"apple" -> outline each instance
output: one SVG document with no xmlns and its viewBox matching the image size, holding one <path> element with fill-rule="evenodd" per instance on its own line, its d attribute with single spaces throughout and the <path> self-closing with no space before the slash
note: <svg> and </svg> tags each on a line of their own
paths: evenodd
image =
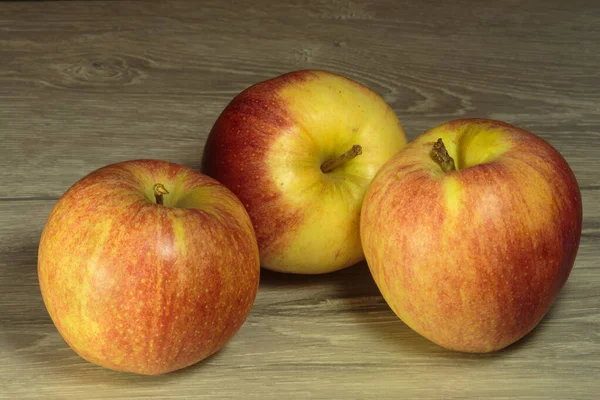
<svg viewBox="0 0 600 400">
<path fill-rule="evenodd" d="M 564 158 L 543 139 L 520 128 L 498 121 L 482 119 L 463 119 L 445 123 L 422 134 L 382 167 L 370 185 L 363 204 L 361 220 L 361 238 L 370 271 L 383 296 L 397 316 L 416 332 L 443 347 L 457 351 L 481 353 L 499 350 L 515 342 L 534 329 L 546 313 L 567 280 L 574 263 L 581 236 L 582 202 L 576 178 Z"/>
<path fill-rule="evenodd" d="M 303 274 L 320 274 L 342 269 L 364 259 L 359 233 L 360 209 L 368 185 L 380 167 L 406 144 L 406 137 L 399 121 L 392 109 L 378 94 L 357 82 L 327 71 L 303 70 L 289 73 L 255 84 L 237 95 L 227 106 L 218 118 L 209 134 L 203 155 L 202 170 L 225 185 L 238 196 L 248 211 L 256 231 L 262 266 L 275 271 Z"/>
<path fill-rule="evenodd" d="M 257 291 L 260 269 L 258 247 L 249 216 L 235 195 L 213 179 L 187 167 L 159 160 L 132 160 L 100 168 L 75 183 L 59 200 L 51 212 L 40 241 L 38 259 L 38 274 L 42 296 L 48 311 L 59 332 L 72 349 L 86 360 L 113 370 L 153 375 L 165 373 L 194 364 L 219 350 L 241 326 L 252 307 Z"/>
</svg>

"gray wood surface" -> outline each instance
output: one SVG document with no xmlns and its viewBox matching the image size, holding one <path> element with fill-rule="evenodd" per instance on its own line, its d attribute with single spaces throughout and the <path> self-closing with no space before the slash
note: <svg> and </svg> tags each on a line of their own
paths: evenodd
<svg viewBox="0 0 600 400">
<path fill-rule="evenodd" d="M 280 2 L 205 1 L 193 2 L 0 2 L 0 399 L 188 399 L 192 398 L 447 399 L 597 399 L 600 394 L 600 227 L 600 161 L 600 2 L 594 1 L 457 0 L 453 2 L 332 0 Z M 566 158 L 579 180 L 584 203 L 584 225 L 581 245 L 573 273 L 551 311 L 532 334 L 503 351 L 487 355 L 466 355 L 446 351 L 418 336 L 397 319 L 380 296 L 364 263 L 327 276 L 299 277 L 263 272 L 258 299 L 245 325 L 223 350 L 201 364 L 159 378 L 117 373 L 86 363 L 65 344 L 50 320 L 40 296 L 36 272 L 36 253 L 42 228 L 56 199 L 76 180 L 102 165 L 133 158 L 159 158 L 198 168 L 207 133 L 221 110 L 234 95 L 251 84 L 289 71 L 307 68 L 327 69 L 358 80 L 381 94 L 398 114 L 411 140 L 427 128 L 457 117 L 480 117 L 500 119 L 527 129 L 550 141 Z"/>
</svg>

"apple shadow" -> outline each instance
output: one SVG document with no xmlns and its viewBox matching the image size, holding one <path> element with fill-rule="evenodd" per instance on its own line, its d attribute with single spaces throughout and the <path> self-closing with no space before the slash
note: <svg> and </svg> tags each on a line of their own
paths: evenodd
<svg viewBox="0 0 600 400">
<path fill-rule="evenodd" d="M 312 287 L 322 287 L 328 292 L 334 293 L 341 298 L 365 296 L 381 296 L 379 290 L 372 278 L 366 262 L 362 261 L 349 267 L 337 271 L 316 275 L 293 274 L 278 272 L 261 268 L 260 284 L 260 288 L 271 289 L 269 288 L 296 289 L 309 289 Z"/>
<path fill-rule="evenodd" d="M 401 352 L 412 351 L 419 352 L 435 350 L 438 346 L 430 342 L 412 330 L 397 317 L 385 301 L 373 279 L 365 260 L 345 269 L 321 275 L 301 275 L 280 273 L 262 269 L 260 289 L 302 290 L 312 294 L 312 288 L 331 297 L 327 300 L 336 300 L 339 307 L 335 312 L 342 315 L 360 325 L 361 329 L 376 340 L 386 342 L 384 346 Z M 323 299 L 315 299 L 316 302 Z"/>
<path fill-rule="evenodd" d="M 323 287 L 325 292 L 338 299 L 349 299 L 362 300 L 352 303 L 354 305 L 339 311 L 352 316 L 356 323 L 361 325 L 363 331 L 392 351 L 413 356 L 426 355 L 436 357 L 440 360 L 455 362 L 468 362 L 472 360 L 486 360 L 491 363 L 503 359 L 532 346 L 536 339 L 549 325 L 544 322 L 551 318 L 556 309 L 560 304 L 560 297 L 555 301 L 546 315 L 534 329 L 516 342 L 500 350 L 489 353 L 473 353 L 459 352 L 446 349 L 430 341 L 413 330 L 398 318 L 385 301 L 373 279 L 364 261 L 345 269 L 322 275 L 301 275 L 287 274 L 261 269 L 261 288 L 280 288 L 288 290 L 301 289 L 308 289 L 312 287 Z"/>
<path fill-rule="evenodd" d="M 77 355 L 62 338 L 53 323 L 44 304 L 41 294 L 37 274 L 37 257 L 38 243 L 30 243 L 14 249 L 4 249 L 0 255 L 0 265 L 5 275 L 13 278 L 11 285 L 0 292 L 0 302 L 3 318 L 0 319 L 0 342 L 9 359 L 15 357 L 17 364 L 33 366 L 42 366 L 46 368 L 51 364 L 55 372 L 71 376 L 77 375 L 77 370 L 90 364 Z M 14 298 L 23 300 L 15 302 Z"/>
<path fill-rule="evenodd" d="M 95 386 L 99 384 L 106 384 L 113 387 L 128 388 L 138 385 L 145 388 L 152 387 L 160 387 L 167 383 L 180 380 L 184 380 L 193 375 L 206 368 L 215 368 L 211 365 L 218 361 L 223 354 L 227 352 L 227 345 L 208 357 L 194 364 L 184 368 L 170 372 L 158 375 L 147 375 L 111 370 L 82 360 L 86 365 L 77 364 L 77 379 L 79 383 Z M 69 373 L 68 376 L 73 377 L 73 373 Z"/>
<path fill-rule="evenodd" d="M 0 254 L 0 265 L 3 269 L 3 275 L 15 279 L 0 292 L 0 304 L 3 317 L 0 321 L 0 341 L 7 358 L 20 359 L 19 363 L 33 368 L 39 365 L 41 374 L 48 374 L 47 368 L 52 366 L 52 375 L 65 381 L 76 381 L 85 385 L 96 385 L 100 383 L 125 387 L 136 383 L 147 386 L 160 385 L 174 380 L 183 379 L 215 365 L 224 363 L 221 358 L 228 354 L 227 344 L 213 355 L 189 367 L 163 375 L 149 376 L 113 371 L 88 362 L 75 353 L 60 336 L 46 310 L 39 289 L 37 277 L 37 243 L 30 243 L 14 249 L 3 250 Z M 560 295 L 544 318 L 537 327 L 523 338 L 506 348 L 493 353 L 481 354 L 460 353 L 444 349 L 414 332 L 394 314 L 382 297 L 364 261 L 346 269 L 322 275 L 296 275 L 280 273 L 262 269 L 259 290 L 295 290 L 317 288 L 331 298 L 351 300 L 339 310 L 360 326 L 363 334 L 368 335 L 388 349 L 404 354 L 421 355 L 425 354 L 444 360 L 462 361 L 475 359 L 493 361 L 507 357 L 532 345 L 536 337 L 550 325 L 545 323 L 561 306 Z"/>
<path fill-rule="evenodd" d="M 563 297 L 563 292 L 561 291 L 555 300 L 551 305 L 548 311 L 537 325 L 527 334 L 512 344 L 504 348 L 493 353 L 489 353 L 488 357 L 502 357 L 522 350 L 534 345 L 536 338 L 548 329 L 550 324 L 548 322 L 554 318 L 555 314 L 559 313 L 560 308 L 564 306 L 564 302 L 561 302 L 561 297 Z"/>
<path fill-rule="evenodd" d="M 78 355 L 64 340 L 56 328 L 46 309 L 40 292 L 37 274 L 37 243 L 30 243 L 13 249 L 3 249 L 0 255 L 0 267 L 4 276 L 13 278 L 12 282 L 3 282 L 3 290 L 0 290 L 0 336 L 1 350 L 5 359 L 14 364 L 17 368 L 25 366 L 30 369 L 40 368 L 39 375 L 51 375 L 66 382 L 73 381 L 86 385 L 95 386 L 101 383 L 119 387 L 139 383 L 145 386 L 157 385 L 193 374 L 218 360 L 227 350 L 227 344 L 218 351 L 200 362 L 185 368 L 165 374 L 152 376 L 114 371 L 89 362 Z"/>
<path fill-rule="evenodd" d="M 3 281 L 0 293 L 0 313 L 4 317 L 0 319 L 0 340 L 3 344 L 4 349 L 15 350 L 21 350 L 30 345 L 35 345 L 35 341 L 41 337 L 56 331 L 43 302 L 37 278 L 37 244 L 28 244 L 14 249 L 3 249 L 0 255 L 0 268 L 2 268 L 3 275 L 10 278 L 12 282 Z M 34 358 L 35 353 L 31 353 Z"/>
</svg>

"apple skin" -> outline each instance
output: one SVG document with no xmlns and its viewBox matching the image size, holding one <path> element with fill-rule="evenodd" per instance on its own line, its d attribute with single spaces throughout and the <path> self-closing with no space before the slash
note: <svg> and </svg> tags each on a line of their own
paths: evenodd
<svg viewBox="0 0 600 400">
<path fill-rule="evenodd" d="M 465 119 L 448 122 L 425 132 L 381 168 L 368 190 L 363 204 L 361 220 L 361 238 L 370 271 L 383 296 L 397 316 L 416 332 L 445 348 L 465 352 L 483 353 L 503 349 L 533 330 L 547 312 L 568 278 L 573 266 L 581 237 L 582 201 L 576 178 L 564 158 L 544 140 L 524 130 L 499 121 L 479 119 Z M 444 172 L 430 154 L 433 144 L 438 138 L 442 139 L 458 166 L 458 171 Z"/>
<path fill-rule="evenodd" d="M 259 246 L 262 266 L 275 271 L 303 274 L 321 274 L 345 268 L 364 259 L 359 233 L 360 211 L 364 194 L 371 180 L 380 167 L 406 144 L 406 137 L 398 119 L 387 103 L 372 90 L 350 79 L 325 71 L 303 70 L 289 73 L 255 84 L 235 97 L 224 110 L 215 123 L 208 137 L 203 156 L 202 170 L 225 185 L 238 196 L 246 208 L 253 222 Z M 320 168 L 323 163 L 339 156 L 357 144 L 362 146 L 362 154 L 330 172 L 324 173 Z"/>
<path fill-rule="evenodd" d="M 258 248 L 250 219 L 242 204 L 229 190 L 211 178 L 184 166 L 157 160 L 133 160 L 107 166 L 90 173 L 72 186 L 59 200 L 52 211 L 42 234 L 38 256 L 38 276 L 44 302 L 57 329 L 72 349 L 86 360 L 113 370 L 152 375 L 170 372 L 196 363 L 219 350 L 243 324 L 253 304 L 258 287 L 260 266 Z M 162 183 L 170 193 L 164 196 L 164 205 L 157 204 L 153 192 L 154 183 Z"/>
</svg>

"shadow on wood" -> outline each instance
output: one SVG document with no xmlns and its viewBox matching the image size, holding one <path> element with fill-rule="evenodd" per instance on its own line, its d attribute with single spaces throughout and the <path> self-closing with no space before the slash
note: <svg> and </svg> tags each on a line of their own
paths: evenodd
<svg viewBox="0 0 600 400">
<path fill-rule="evenodd" d="M 385 342 L 385 348 L 392 349 L 406 357 L 416 357 L 425 354 L 436 357 L 441 361 L 446 360 L 460 363 L 475 360 L 492 362 L 509 357 L 522 350 L 546 327 L 544 320 L 551 317 L 552 309 L 537 327 L 520 340 L 504 349 L 492 353 L 480 354 L 463 353 L 445 349 L 430 341 L 414 331 L 405 324 L 394 314 L 381 295 L 371 275 L 365 261 L 343 270 L 323 275 L 305 275 L 285 274 L 262 269 L 261 274 L 261 290 L 281 290 L 281 300 L 274 304 L 252 312 L 273 314 L 300 313 L 317 318 L 323 318 L 327 316 L 321 304 L 325 301 L 336 304 L 329 311 L 336 315 L 345 315 L 352 318 L 353 322 L 371 337 L 372 342 Z M 303 299 L 294 298 L 286 300 L 286 292 L 293 291 L 309 292 L 313 290 L 315 295 Z M 311 307 L 315 308 L 314 312 L 309 311 Z"/>
<path fill-rule="evenodd" d="M 113 371 L 88 362 L 75 353 L 63 339 L 50 318 L 42 299 L 37 276 L 37 244 L 28 244 L 0 254 L 0 265 L 2 272 L 0 283 L 0 342 L 2 346 L 0 356 L 6 361 L 15 365 L 21 365 L 23 370 L 39 368 L 40 364 L 50 367 L 65 379 L 77 379 L 80 383 L 94 385 L 103 382 L 121 383 L 125 387 L 133 382 L 139 382 L 145 385 L 168 381 L 195 372 L 218 357 L 222 352 L 226 351 L 226 346 L 216 353 L 197 364 L 172 373 L 153 377 Z M 28 288 L 25 293 L 22 288 Z"/>
</svg>

